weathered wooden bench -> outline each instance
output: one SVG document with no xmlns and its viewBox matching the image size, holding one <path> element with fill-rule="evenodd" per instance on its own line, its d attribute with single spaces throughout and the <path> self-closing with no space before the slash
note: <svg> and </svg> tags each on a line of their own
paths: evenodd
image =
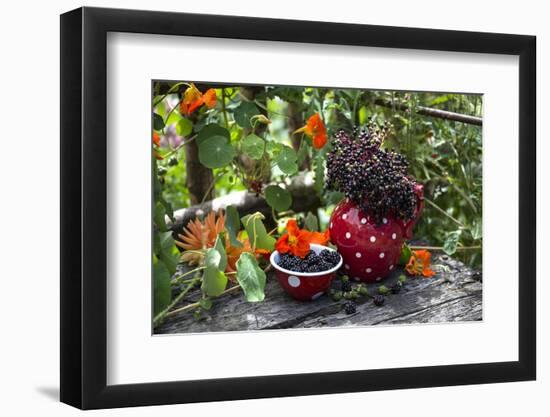
<svg viewBox="0 0 550 417">
<path fill-rule="evenodd" d="M 214 301 L 212 308 L 208 311 L 203 311 L 201 320 L 196 318 L 188 311 L 166 318 L 162 324 L 154 330 L 156 334 L 185 333 L 323 327 L 407 324 L 482 320 L 482 274 L 445 255 L 434 255 L 432 261 L 438 274 L 431 278 L 409 278 L 400 293 L 387 295 L 384 306 L 379 307 L 374 305 L 371 298 L 362 297 L 357 300 L 357 311 L 353 314 L 348 315 L 343 311 L 344 300 L 335 303 L 327 294 L 312 302 L 303 302 L 294 300 L 283 291 L 272 272 L 268 273 L 265 300 L 259 303 L 247 303 L 240 290 L 222 296 Z M 201 297 L 198 289 L 186 296 L 181 305 L 195 302 Z M 389 287 L 402 274 L 402 270 L 398 269 L 382 283 Z M 378 284 L 368 285 L 370 294 L 376 294 Z"/>
</svg>

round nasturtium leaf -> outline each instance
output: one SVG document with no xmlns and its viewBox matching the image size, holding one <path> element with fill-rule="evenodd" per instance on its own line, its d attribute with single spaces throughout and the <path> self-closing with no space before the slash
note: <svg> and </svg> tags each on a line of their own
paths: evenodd
<svg viewBox="0 0 550 417">
<path fill-rule="evenodd" d="M 277 211 L 283 211 L 287 210 L 291 207 L 292 201 L 292 197 L 290 193 L 286 190 L 280 187 L 275 185 L 270 185 L 265 190 L 265 196 L 266 200 L 270 207 Z"/>
<path fill-rule="evenodd" d="M 288 175 L 294 174 L 298 170 L 297 163 L 297 155 L 295 151 L 291 148 L 285 145 L 277 157 L 276 162 L 280 170 L 284 173 Z"/>
<path fill-rule="evenodd" d="M 223 127 L 217 124 L 208 124 L 201 129 L 198 133 L 196 140 L 199 145 L 205 140 L 214 136 L 220 136 L 226 138 L 226 142 L 228 142 L 230 138 L 230 132 Z"/>
<path fill-rule="evenodd" d="M 249 134 L 242 142 L 242 148 L 244 152 L 251 158 L 257 160 L 261 159 L 264 153 L 265 147 L 265 143 L 263 139 L 254 134 Z"/>
<path fill-rule="evenodd" d="M 213 136 L 199 143 L 199 161 L 205 166 L 212 169 L 224 167 L 231 162 L 235 155 L 235 151 L 233 147 L 227 143 L 226 138 L 222 136 Z"/>
<path fill-rule="evenodd" d="M 177 135 L 186 137 L 190 135 L 193 129 L 193 124 L 189 119 L 185 118 L 181 118 L 178 122 L 176 126 Z"/>
<path fill-rule="evenodd" d="M 252 126 L 250 120 L 253 116 L 260 114 L 260 112 L 254 103 L 245 101 L 243 101 L 234 111 L 234 118 L 238 125 L 244 128 L 251 128 Z"/>
</svg>

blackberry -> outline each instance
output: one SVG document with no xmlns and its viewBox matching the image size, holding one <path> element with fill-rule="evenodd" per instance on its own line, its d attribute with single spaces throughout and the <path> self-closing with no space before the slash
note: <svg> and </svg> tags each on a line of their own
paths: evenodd
<svg viewBox="0 0 550 417">
<path fill-rule="evenodd" d="M 350 281 L 343 281 L 342 284 L 342 291 L 347 292 L 351 291 L 352 289 L 352 285 Z"/>
<path fill-rule="evenodd" d="M 178 161 L 176 157 L 171 157 L 168 162 L 169 167 L 170 166 L 174 166 L 178 165 Z"/>
<path fill-rule="evenodd" d="M 394 294 L 398 294 L 400 291 L 402 287 L 402 284 L 398 281 L 391 285 L 390 289 L 393 295 Z"/>
<path fill-rule="evenodd" d="M 382 223 L 382 218 L 390 213 L 398 219 L 407 220 L 412 219 L 417 202 L 416 189 L 417 183 L 408 174 L 408 162 L 404 156 L 390 150 L 381 149 L 381 146 L 390 133 L 391 125 L 386 124 L 382 128 L 372 122 L 368 127 L 360 129 L 355 128 L 352 133 L 341 130 L 332 137 L 332 148 L 327 157 L 327 176 L 326 183 L 329 190 L 342 192 L 363 210 L 370 213 L 378 224 Z"/>
<path fill-rule="evenodd" d="M 385 301 L 385 297 L 381 295 L 375 295 L 373 298 L 373 303 L 377 306 L 381 306 L 383 305 Z"/>
<path fill-rule="evenodd" d="M 345 313 L 349 315 L 355 313 L 356 311 L 356 304 L 354 303 L 355 302 L 349 301 L 344 304 L 344 309 Z"/>
<path fill-rule="evenodd" d="M 340 261 L 340 256 L 336 251 L 332 251 L 327 249 L 325 249 L 321 251 L 319 255 L 321 259 L 335 267 Z"/>
</svg>

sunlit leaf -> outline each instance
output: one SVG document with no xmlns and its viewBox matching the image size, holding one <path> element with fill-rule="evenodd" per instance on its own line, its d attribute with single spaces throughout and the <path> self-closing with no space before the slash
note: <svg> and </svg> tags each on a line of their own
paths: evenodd
<svg viewBox="0 0 550 417">
<path fill-rule="evenodd" d="M 235 150 L 231 145 L 227 144 L 226 138 L 219 136 L 212 136 L 200 143 L 199 144 L 199 161 L 205 166 L 212 169 L 215 168 L 220 168 L 225 166 L 231 162 L 235 155 Z"/>
<path fill-rule="evenodd" d="M 261 159 L 264 154 L 265 148 L 265 141 L 261 138 L 254 134 L 249 134 L 242 142 L 242 148 L 243 152 L 253 159 L 257 160 Z"/>
<path fill-rule="evenodd" d="M 290 193 L 286 190 L 276 185 L 270 185 L 264 190 L 266 200 L 270 207 L 271 207 L 277 211 L 284 211 L 288 210 L 291 206 L 292 202 L 292 197 Z"/>
<path fill-rule="evenodd" d="M 246 300 L 249 302 L 259 302 L 264 300 L 265 296 L 264 289 L 265 289 L 266 277 L 265 273 L 258 265 L 257 261 L 253 255 L 247 252 L 243 252 L 236 264 L 237 270 L 237 280 L 244 292 Z"/>
</svg>

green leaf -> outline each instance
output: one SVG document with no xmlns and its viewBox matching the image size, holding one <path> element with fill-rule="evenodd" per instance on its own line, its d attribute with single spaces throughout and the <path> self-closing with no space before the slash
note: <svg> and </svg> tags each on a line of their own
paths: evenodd
<svg viewBox="0 0 550 417">
<path fill-rule="evenodd" d="M 186 137 L 190 135 L 193 129 L 193 124 L 189 119 L 185 118 L 181 118 L 178 122 L 176 126 L 176 131 L 179 136 L 182 136 Z"/>
<path fill-rule="evenodd" d="M 285 145 L 281 150 L 276 159 L 276 162 L 280 170 L 287 175 L 291 175 L 298 171 L 297 160 L 297 156 L 295 151 L 291 148 Z"/>
<path fill-rule="evenodd" d="M 460 230 L 459 230 L 447 233 L 443 246 L 443 248 L 444 252 L 448 255 L 453 255 L 456 251 L 456 250 L 461 232 Z"/>
<path fill-rule="evenodd" d="M 230 133 L 228 130 L 217 124 L 208 124 L 201 129 L 198 134 L 196 140 L 199 145 L 205 140 L 215 136 L 221 136 L 225 138 L 228 143 L 230 139 Z"/>
<path fill-rule="evenodd" d="M 325 174 L 324 163 L 324 158 L 321 152 L 318 152 L 315 157 L 314 162 L 314 169 L 315 175 L 314 184 L 314 188 L 318 195 L 321 195 L 324 187 L 324 178 Z"/>
<path fill-rule="evenodd" d="M 205 166 L 212 169 L 224 167 L 231 162 L 235 155 L 235 149 L 227 143 L 226 139 L 222 136 L 213 136 L 199 143 L 199 161 Z"/>
<path fill-rule="evenodd" d="M 153 219 L 158 228 L 161 232 L 166 232 L 167 228 L 166 226 L 165 219 L 166 212 L 164 207 L 162 203 L 158 201 L 155 204 L 154 217 Z"/>
<path fill-rule="evenodd" d="M 242 146 L 243 152 L 247 154 L 251 158 L 257 160 L 261 159 L 264 154 L 265 148 L 265 141 L 261 138 L 254 134 L 249 134 L 242 142 Z"/>
<path fill-rule="evenodd" d="M 242 243 L 237 239 L 238 234 L 240 230 L 240 224 L 238 212 L 234 206 L 231 205 L 226 207 L 225 212 L 226 217 L 225 220 L 225 227 L 229 235 L 231 246 L 236 247 L 243 247 Z"/>
<path fill-rule="evenodd" d="M 153 268 L 154 284 L 154 315 L 156 315 L 163 310 L 168 306 L 171 300 L 171 295 L 170 274 L 166 266 L 161 261 L 157 261 Z"/>
<path fill-rule="evenodd" d="M 291 206 L 292 202 L 292 198 L 290 193 L 286 190 L 278 186 L 274 185 L 270 185 L 264 190 L 266 200 L 270 207 L 271 207 L 277 211 L 283 211 L 288 210 Z"/>
<path fill-rule="evenodd" d="M 199 304 L 202 309 L 206 310 L 210 310 L 212 306 L 212 300 L 211 300 L 207 298 L 203 298 L 199 300 Z"/>
<path fill-rule="evenodd" d="M 175 247 L 174 240 L 171 232 L 166 232 L 164 233 L 156 234 L 154 241 L 155 249 L 155 253 L 160 260 L 164 263 L 168 270 L 171 276 L 176 272 L 177 265 L 179 262 L 179 253 Z"/>
<path fill-rule="evenodd" d="M 475 240 L 477 240 L 482 238 L 482 223 L 481 219 L 474 221 L 473 227 L 471 229 L 472 238 Z"/>
<path fill-rule="evenodd" d="M 407 243 L 403 243 L 403 245 L 401 251 L 399 262 L 399 264 L 403 266 L 407 264 L 410 259 L 412 252 Z"/>
<path fill-rule="evenodd" d="M 398 283 L 399 281 L 402 285 L 403 284 L 407 281 L 407 277 L 403 274 L 401 274 L 398 278 Z"/>
<path fill-rule="evenodd" d="M 305 219 L 305 226 L 307 230 L 312 231 L 319 231 L 318 220 L 316 216 L 313 213 L 309 212 L 308 213 Z"/>
<path fill-rule="evenodd" d="M 253 116 L 260 114 L 260 112 L 254 103 L 250 102 L 243 101 L 234 111 L 234 118 L 238 125 L 244 128 L 253 128 L 250 120 Z"/>
<path fill-rule="evenodd" d="M 253 249 L 265 249 L 270 251 L 274 250 L 276 239 L 269 235 L 268 234 L 262 221 L 265 217 L 259 212 L 242 217 L 241 221 L 248 235 L 251 245 Z"/>
<path fill-rule="evenodd" d="M 220 233 L 216 239 L 214 247 L 216 250 L 220 255 L 220 261 L 218 267 L 219 270 L 223 272 L 226 268 L 227 264 L 227 258 L 225 248 L 223 242 L 223 233 Z"/>
<path fill-rule="evenodd" d="M 153 126 L 154 130 L 158 131 L 162 131 L 164 129 L 165 125 L 163 118 L 158 114 L 157 113 L 153 113 Z"/>
<path fill-rule="evenodd" d="M 267 141 L 266 148 L 266 150 L 269 155 L 272 159 L 276 159 L 280 153 L 286 146 L 274 141 L 270 140 L 271 141 Z"/>
<path fill-rule="evenodd" d="M 265 296 L 264 289 L 265 289 L 266 277 L 265 273 L 258 265 L 257 261 L 253 255 L 247 252 L 243 252 L 236 263 L 237 271 L 236 278 L 244 292 L 246 300 L 249 302 L 259 302 L 264 300 Z"/>
<path fill-rule="evenodd" d="M 228 280 L 226 276 L 219 268 L 221 257 L 220 253 L 215 248 L 210 248 L 206 251 L 205 258 L 205 270 L 201 289 L 207 296 L 214 297 L 221 295 L 226 287 Z"/>
</svg>

